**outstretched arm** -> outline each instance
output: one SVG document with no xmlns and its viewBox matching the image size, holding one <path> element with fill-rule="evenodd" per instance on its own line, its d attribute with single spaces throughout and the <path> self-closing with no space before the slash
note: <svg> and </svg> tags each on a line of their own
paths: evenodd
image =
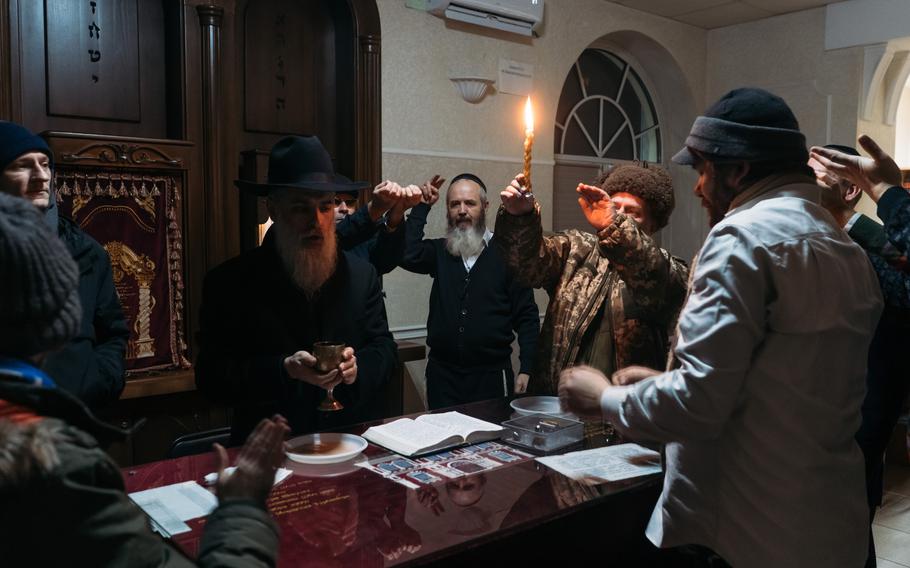
<svg viewBox="0 0 910 568">
<path fill-rule="evenodd" d="M 540 208 L 535 199 L 527 194 L 523 175 L 519 174 L 501 193 L 503 205 L 497 214 L 493 243 L 499 250 L 506 262 L 509 270 L 519 285 L 530 288 L 543 288 L 551 293 L 559 280 L 569 255 L 570 247 L 569 239 L 561 235 L 544 237 L 540 214 Z"/>
</svg>

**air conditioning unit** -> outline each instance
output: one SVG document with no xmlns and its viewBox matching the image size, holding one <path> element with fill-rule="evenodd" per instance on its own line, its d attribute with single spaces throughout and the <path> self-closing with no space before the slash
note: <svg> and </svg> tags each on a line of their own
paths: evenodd
<svg viewBox="0 0 910 568">
<path fill-rule="evenodd" d="M 440 17 L 526 36 L 536 35 L 535 31 L 543 20 L 544 0 L 427 0 L 426 7 L 429 12 Z"/>
</svg>

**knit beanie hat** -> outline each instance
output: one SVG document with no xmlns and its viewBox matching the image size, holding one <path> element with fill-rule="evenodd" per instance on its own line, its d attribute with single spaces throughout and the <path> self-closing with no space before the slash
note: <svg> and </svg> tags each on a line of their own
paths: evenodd
<svg viewBox="0 0 910 568">
<path fill-rule="evenodd" d="M 0 354 L 20 358 L 27 358 L 39 353 L 59 348 L 71 339 L 79 329 L 81 318 L 81 308 L 78 292 L 79 274 L 75 263 L 66 247 L 48 227 L 41 212 L 27 200 L 0 193 Z"/>
<path fill-rule="evenodd" d="M 672 158 L 672 162 L 683 165 L 695 165 L 696 159 L 689 149 L 693 149 L 708 155 L 717 160 L 742 160 L 751 162 L 770 161 L 788 161 L 804 163 L 809 160 L 805 137 L 799 130 L 799 124 L 791 109 L 783 99 L 765 90 L 756 88 L 739 88 L 731 91 L 724 95 L 701 116 L 697 117 L 685 142 L 685 147 Z"/>
<path fill-rule="evenodd" d="M 649 212 L 655 224 L 655 231 L 665 227 L 675 206 L 675 201 L 671 179 L 666 171 L 658 167 L 645 167 L 634 165 L 622 165 L 606 171 L 597 179 L 596 184 L 610 195 L 623 192 L 639 197 L 647 204 Z"/>
<path fill-rule="evenodd" d="M 6 121 L 0 121 L 0 171 L 4 170 L 9 164 L 25 153 L 33 151 L 41 152 L 47 155 L 53 168 L 53 156 L 52 152 L 44 139 L 18 124 Z"/>
</svg>

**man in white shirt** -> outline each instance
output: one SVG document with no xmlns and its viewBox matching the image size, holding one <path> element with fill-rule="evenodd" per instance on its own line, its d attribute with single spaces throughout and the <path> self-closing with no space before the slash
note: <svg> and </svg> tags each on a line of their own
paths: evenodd
<svg viewBox="0 0 910 568">
<path fill-rule="evenodd" d="M 707 209 L 713 226 L 695 264 L 688 297 L 680 317 L 671 363 L 666 374 L 638 367 L 615 372 L 612 383 L 594 369 L 581 367 L 563 371 L 559 394 L 570 409 L 584 415 L 601 415 L 627 438 L 666 443 L 664 488 L 647 529 L 647 537 L 661 548 L 697 544 L 702 555 L 740 567 L 860 567 L 866 559 L 868 511 L 865 500 L 863 457 L 853 437 L 859 426 L 868 345 L 883 305 L 876 277 L 865 254 L 818 204 L 820 190 L 806 164 L 808 153 L 795 116 L 783 100 L 761 89 L 738 89 L 726 94 L 695 121 L 685 146 L 672 160 L 695 168 L 700 176 L 694 191 Z"/>
<path fill-rule="evenodd" d="M 447 191 L 445 199 L 447 226 L 445 238 L 425 239 L 424 228 L 430 208 L 439 198 L 438 189 L 444 180 L 437 176 L 423 185 L 424 201 L 412 209 L 405 226 L 406 246 L 401 268 L 416 273 L 429 275 L 434 279 L 430 296 L 427 330 L 428 360 L 426 370 L 427 403 L 430 410 L 526 392 L 539 332 L 539 312 L 531 289 L 518 285 L 496 247 L 488 246 L 494 234 L 486 228 L 487 194 L 483 181 L 474 174 L 464 173 L 454 177 Z M 520 371 L 516 376 L 511 361 L 512 343 L 518 337 Z"/>
</svg>

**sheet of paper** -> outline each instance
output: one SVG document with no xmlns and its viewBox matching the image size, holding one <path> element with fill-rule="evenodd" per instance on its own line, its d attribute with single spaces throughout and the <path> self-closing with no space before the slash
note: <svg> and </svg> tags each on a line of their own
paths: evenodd
<svg viewBox="0 0 910 568">
<path fill-rule="evenodd" d="M 636 444 L 628 443 L 569 453 L 561 455 L 535 458 L 541 463 L 574 480 L 598 483 L 620 480 L 658 473 L 661 471 L 660 454 Z"/>
<path fill-rule="evenodd" d="M 276 471 L 273 486 L 277 485 L 283 481 L 292 474 L 291 470 L 283 468 L 278 468 Z M 218 477 L 217 472 L 212 472 L 205 475 L 204 480 L 207 485 L 212 485 L 217 481 Z M 236 470 L 236 466 L 233 466 L 225 468 L 225 474 L 229 476 Z"/>
<path fill-rule="evenodd" d="M 171 535 L 179 534 L 191 530 L 182 522 L 207 515 L 217 506 L 217 497 L 194 481 L 180 483 L 128 494 L 130 498 L 152 519 L 153 523 Z"/>
</svg>

